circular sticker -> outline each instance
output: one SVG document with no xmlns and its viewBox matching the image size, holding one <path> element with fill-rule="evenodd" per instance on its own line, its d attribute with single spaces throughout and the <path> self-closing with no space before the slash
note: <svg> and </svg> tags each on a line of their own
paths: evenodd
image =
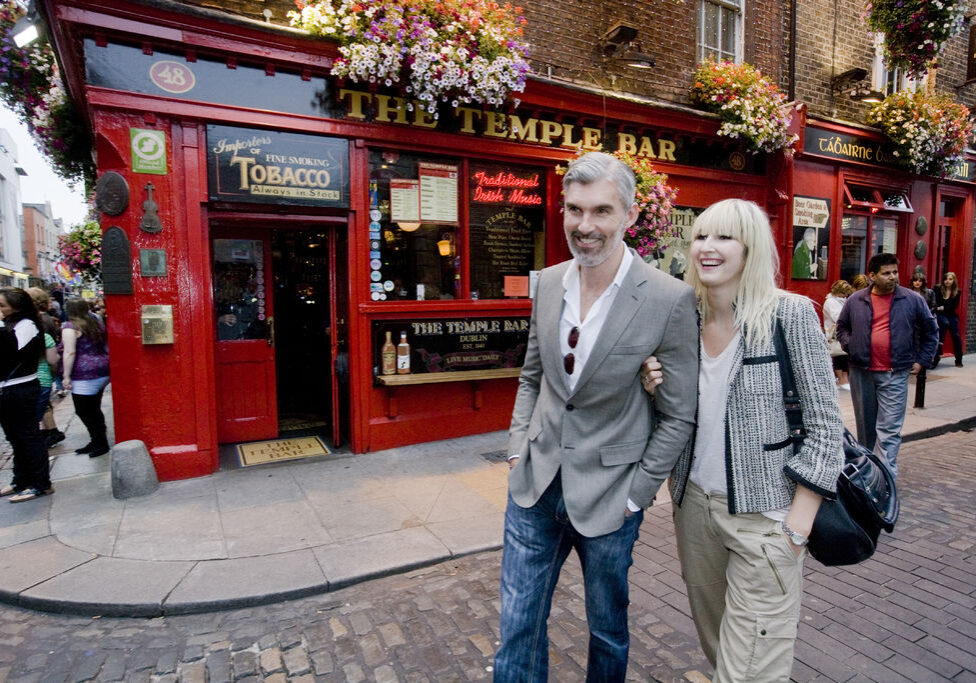
<svg viewBox="0 0 976 683">
<path fill-rule="evenodd" d="M 386 294 L 384 293 L 380 293 L 379 295 L 379 299 L 385 301 L 387 298 Z"/>
<path fill-rule="evenodd" d="M 380 241 L 378 240 L 371 240 L 370 245 L 370 249 L 372 250 L 376 250 L 380 249 Z"/>
<path fill-rule="evenodd" d="M 379 270 L 382 266 L 382 262 L 378 259 L 372 259 L 370 263 L 371 268 L 374 270 Z"/>
<path fill-rule="evenodd" d="M 380 210 L 375 208 L 371 209 L 369 214 L 371 221 L 377 222 L 382 218 L 382 214 Z"/>
<path fill-rule="evenodd" d="M 374 210 L 370 213 L 376 213 L 377 215 L 375 218 L 371 215 L 372 220 L 368 228 L 373 231 L 377 231 L 381 229 L 381 224 L 379 221 L 379 210 Z"/>
<path fill-rule="evenodd" d="M 377 292 L 372 292 L 371 295 L 371 299 L 375 301 L 379 301 L 380 299 L 381 294 Z"/>
<path fill-rule="evenodd" d="M 159 88 L 170 93 L 181 94 L 190 91 L 195 85 L 195 76 L 186 64 L 169 60 L 161 60 L 152 64 L 149 71 L 150 80 Z"/>
<path fill-rule="evenodd" d="M 371 273 L 370 277 L 373 282 L 379 282 L 382 278 L 382 276 L 380 272 L 374 269 Z"/>
<path fill-rule="evenodd" d="M 390 292 L 394 289 L 394 284 L 392 280 L 387 280 L 383 283 L 383 287 L 386 292 Z"/>
</svg>

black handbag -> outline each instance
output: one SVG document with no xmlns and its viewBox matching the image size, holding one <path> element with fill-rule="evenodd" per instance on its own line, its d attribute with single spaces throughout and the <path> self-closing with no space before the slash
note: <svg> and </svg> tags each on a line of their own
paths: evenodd
<svg viewBox="0 0 976 683">
<path fill-rule="evenodd" d="M 880 530 L 892 533 L 899 514 L 899 502 L 894 478 L 886 462 L 859 443 L 845 427 L 842 444 L 845 462 L 838 479 L 836 500 L 822 500 L 809 539 L 808 548 L 811 555 L 826 566 L 838 566 L 856 564 L 870 558 L 875 551 Z M 799 449 L 805 438 L 800 401 L 796 390 L 793 369 L 781 324 L 777 318 L 774 339 L 780 370 L 786 416 L 795 451 Z"/>
</svg>

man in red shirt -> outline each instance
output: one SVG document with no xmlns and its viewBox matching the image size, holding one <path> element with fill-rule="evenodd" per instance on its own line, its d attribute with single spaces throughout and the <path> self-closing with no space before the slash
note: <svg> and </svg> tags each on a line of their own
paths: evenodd
<svg viewBox="0 0 976 683">
<path fill-rule="evenodd" d="M 884 455 L 893 473 L 897 476 L 897 458 L 907 402 L 908 376 L 917 374 L 932 363 L 938 342 L 938 326 L 924 299 L 915 292 L 898 285 L 898 259 L 894 254 L 881 253 L 870 257 L 868 271 L 873 286 L 857 291 L 848 298 L 838 318 L 836 335 L 843 349 L 849 354 L 851 393 L 854 408 L 858 439 L 864 446 Z"/>
</svg>

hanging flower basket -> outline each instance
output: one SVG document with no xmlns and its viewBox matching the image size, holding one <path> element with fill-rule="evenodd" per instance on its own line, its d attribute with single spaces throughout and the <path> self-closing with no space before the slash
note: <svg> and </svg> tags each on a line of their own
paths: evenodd
<svg viewBox="0 0 976 683">
<path fill-rule="evenodd" d="M 718 134 L 744 141 L 753 153 L 783 150 L 788 154 L 793 154 L 792 146 L 799 137 L 788 132 L 792 114 L 787 98 L 776 85 L 766 80 L 759 71 L 750 65 L 716 61 L 710 57 L 696 67 L 691 95 L 692 102 L 710 112 L 718 114 L 722 121 Z"/>
<path fill-rule="evenodd" d="M 865 17 L 872 31 L 883 33 L 885 61 L 889 68 L 903 68 L 910 77 L 917 78 L 934 66 L 945 42 L 962 31 L 967 4 L 961 0 L 870 0 L 865 7 Z"/>
<path fill-rule="evenodd" d="M 528 46 L 522 40 L 524 20 L 520 8 L 477 0 L 296 0 L 297 11 L 288 12 L 291 23 L 312 33 L 338 41 L 341 57 L 335 60 L 331 75 L 355 82 L 398 87 L 436 118 L 440 103 L 502 105 L 512 92 L 523 92 L 528 71 Z"/>
<path fill-rule="evenodd" d="M 101 253 L 102 231 L 98 221 L 88 221 L 82 224 L 75 226 L 67 233 L 59 236 L 59 249 L 61 253 L 61 261 L 71 270 L 78 273 L 85 279 L 95 283 L 101 282 Z"/>
<path fill-rule="evenodd" d="M 40 151 L 46 155 L 54 171 L 69 183 L 84 180 L 89 187 L 93 186 L 95 173 L 91 153 L 90 137 L 81 118 L 77 116 L 63 88 L 54 55 L 47 40 L 40 39 L 23 48 L 17 48 L 10 34 L 11 28 L 24 13 L 13 0 L 0 0 L 0 99 L 28 128 Z"/>
<path fill-rule="evenodd" d="M 677 189 L 667 184 L 668 175 L 656 171 L 648 158 L 634 156 L 617 150 L 612 155 L 630 166 L 635 173 L 636 185 L 635 200 L 640 211 L 637 222 L 625 231 L 624 240 L 627 245 L 635 249 L 640 256 L 646 260 L 667 248 L 672 241 L 679 236 L 679 229 L 671 223 L 671 215 L 678 193 Z M 556 173 L 560 175 L 566 174 L 567 166 L 556 166 Z"/>
<path fill-rule="evenodd" d="M 964 159 L 964 150 L 974 134 L 969 109 L 943 94 L 900 92 L 887 96 L 884 101 L 872 107 L 867 116 L 867 122 L 880 128 L 896 148 L 894 153 L 904 167 L 917 174 L 943 177 Z"/>
</svg>

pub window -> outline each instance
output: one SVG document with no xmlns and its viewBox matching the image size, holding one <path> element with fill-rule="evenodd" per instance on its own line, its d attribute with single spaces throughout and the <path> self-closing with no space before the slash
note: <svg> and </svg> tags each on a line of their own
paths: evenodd
<svg viewBox="0 0 976 683">
<path fill-rule="evenodd" d="M 912 213 L 913 209 L 905 192 L 894 190 L 884 190 L 845 182 L 844 188 L 845 208 L 867 209 L 873 212 L 884 211 L 894 211 Z"/>
<path fill-rule="evenodd" d="M 370 150 L 370 226 L 370 294 L 372 301 L 456 299 L 460 294 L 459 213 L 459 192 L 460 160 L 425 156 L 396 151 Z"/>
<path fill-rule="evenodd" d="M 472 161 L 469 172 L 469 235 L 471 291 L 471 298 L 528 297 L 530 272 L 544 268 L 545 183 L 546 173 L 544 168 Z"/>
<path fill-rule="evenodd" d="M 842 219 L 841 278 L 850 281 L 857 274 L 866 273 L 867 263 L 872 255 L 884 252 L 897 254 L 898 219 L 893 216 L 845 214 Z"/>
<path fill-rule="evenodd" d="M 976 80 L 976 24 L 970 23 L 968 46 L 967 65 L 967 72 L 966 79 L 967 83 Z"/>
<path fill-rule="evenodd" d="M 697 25 L 698 29 L 698 60 L 700 61 L 710 56 L 719 61 L 731 61 L 737 63 L 741 61 L 741 44 L 742 0 L 699 0 Z"/>
</svg>

